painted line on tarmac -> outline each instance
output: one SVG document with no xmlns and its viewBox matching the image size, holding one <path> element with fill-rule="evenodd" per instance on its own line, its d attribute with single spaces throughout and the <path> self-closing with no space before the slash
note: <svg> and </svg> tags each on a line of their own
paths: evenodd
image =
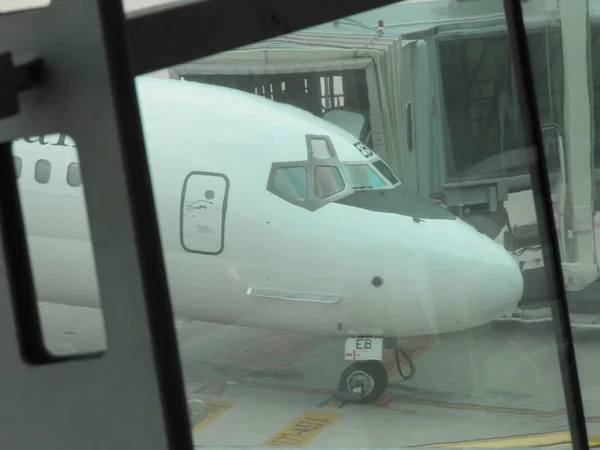
<svg viewBox="0 0 600 450">
<path fill-rule="evenodd" d="M 560 431 L 554 432 L 533 434 L 494 438 L 457 442 L 432 444 L 418 447 L 425 447 L 462 448 L 520 448 L 535 447 L 547 449 L 570 447 L 572 444 L 570 431 Z M 589 437 L 588 443 L 591 448 L 600 447 L 600 433 Z"/>
<path fill-rule="evenodd" d="M 220 417 L 231 408 L 237 404 L 234 402 L 221 401 L 209 399 L 201 399 L 205 404 L 207 409 L 207 413 L 206 418 L 192 428 L 192 432 L 195 432 L 205 427 L 216 420 Z"/>
<path fill-rule="evenodd" d="M 336 396 L 331 396 L 320 404 L 317 406 L 329 408 L 334 408 L 338 409 L 342 408 L 348 404 L 348 403 L 335 397 Z"/>
<path fill-rule="evenodd" d="M 307 444 L 332 423 L 341 417 L 341 414 L 333 412 L 320 412 L 306 411 L 286 426 L 274 434 L 266 441 L 261 445 L 272 447 L 301 447 Z"/>
<path fill-rule="evenodd" d="M 540 447 L 545 448 L 548 446 L 560 446 L 571 443 L 571 436 L 569 431 L 562 431 L 558 432 L 542 433 L 536 434 L 522 435 L 466 441 L 432 444 L 418 447 L 431 447 L 435 448 L 439 447 L 450 448 L 515 448 Z"/>
<path fill-rule="evenodd" d="M 392 401 L 395 403 L 402 403 L 417 406 L 428 406 L 440 408 L 463 410 L 468 410 L 516 415 L 528 415 L 543 418 L 549 418 L 558 417 L 562 415 L 566 415 L 566 410 L 559 410 L 546 412 L 527 409 L 512 408 L 462 403 L 453 403 L 422 399 L 412 399 L 395 395 Z"/>
</svg>

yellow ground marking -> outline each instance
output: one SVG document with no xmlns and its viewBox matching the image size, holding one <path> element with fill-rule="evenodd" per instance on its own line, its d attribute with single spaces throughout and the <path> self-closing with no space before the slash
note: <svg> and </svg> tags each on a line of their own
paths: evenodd
<svg viewBox="0 0 600 450">
<path fill-rule="evenodd" d="M 332 397 L 324 404 L 323 403 L 323 407 L 334 408 L 341 408 L 343 405 L 344 407 L 344 402 L 336 398 Z"/>
<path fill-rule="evenodd" d="M 567 445 L 571 443 L 571 436 L 569 431 L 525 435 L 468 441 L 436 444 L 425 446 L 428 447 L 458 448 L 505 448 L 528 447 L 538 447 L 551 448 L 549 446 Z"/>
<path fill-rule="evenodd" d="M 590 447 L 599 447 L 600 445 L 600 434 L 596 434 L 589 437 L 589 441 L 588 442 Z"/>
<path fill-rule="evenodd" d="M 295 447 L 304 446 L 318 435 L 322 431 L 341 416 L 341 414 L 332 412 L 318 412 L 306 411 L 282 429 L 278 431 L 262 444 L 264 446 L 272 446 Z"/>
<path fill-rule="evenodd" d="M 195 432 L 208 425 L 217 419 L 222 415 L 237 403 L 232 402 L 220 401 L 209 399 L 202 399 L 206 406 L 207 410 L 207 414 L 205 419 L 201 422 L 192 428 L 192 432 Z"/>
</svg>

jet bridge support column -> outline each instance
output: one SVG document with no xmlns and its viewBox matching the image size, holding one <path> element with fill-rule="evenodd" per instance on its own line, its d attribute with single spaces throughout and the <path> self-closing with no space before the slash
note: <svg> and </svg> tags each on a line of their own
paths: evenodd
<svg viewBox="0 0 600 450">
<path fill-rule="evenodd" d="M 569 187 L 572 210 L 572 228 L 567 235 L 566 255 L 562 255 L 565 280 L 568 290 L 580 290 L 597 279 L 597 271 L 593 220 L 592 133 L 592 124 L 588 54 L 589 50 L 589 33 L 588 0 L 559 0 L 559 10 L 561 23 L 565 78 L 565 89 L 564 112 L 565 116 L 566 164 L 567 183 Z"/>
</svg>

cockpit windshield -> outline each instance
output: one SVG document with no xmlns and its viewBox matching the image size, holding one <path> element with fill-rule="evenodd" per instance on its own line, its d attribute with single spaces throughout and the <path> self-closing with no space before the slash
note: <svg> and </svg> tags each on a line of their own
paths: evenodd
<svg viewBox="0 0 600 450">
<path fill-rule="evenodd" d="M 394 186 L 398 181 L 391 171 L 383 161 L 376 161 L 374 164 L 380 174 L 377 173 L 370 164 L 364 163 L 353 163 L 345 164 L 344 166 L 346 174 L 354 190 L 369 189 L 376 189 Z M 377 163 L 381 163 L 380 167 L 376 166 Z M 388 182 L 386 184 L 386 178 Z"/>
<path fill-rule="evenodd" d="M 395 176 L 392 171 L 383 160 L 378 160 L 374 162 L 373 163 L 373 164 L 378 171 L 393 185 L 397 184 L 399 181 Z"/>
</svg>

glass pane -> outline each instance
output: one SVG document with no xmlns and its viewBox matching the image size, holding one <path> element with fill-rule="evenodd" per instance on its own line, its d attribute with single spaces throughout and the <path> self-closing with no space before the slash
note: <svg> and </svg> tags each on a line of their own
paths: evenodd
<svg viewBox="0 0 600 450">
<path fill-rule="evenodd" d="M 324 139 L 312 138 L 314 139 L 310 139 L 310 148 L 311 156 L 316 159 L 330 159 L 332 156 L 327 144 L 327 141 Z"/>
<path fill-rule="evenodd" d="M 345 183 L 339 170 L 337 167 L 329 166 L 317 166 L 314 171 L 315 183 L 315 195 L 319 198 L 323 199 L 342 191 L 345 187 Z"/>
<path fill-rule="evenodd" d="M 274 186 L 276 190 L 288 198 L 302 200 L 306 200 L 307 194 L 307 188 L 306 171 L 305 167 L 292 167 L 288 168 L 281 168 L 276 171 Z"/>
<path fill-rule="evenodd" d="M 76 141 L 64 132 L 24 137 L 13 141 L 12 150 L 15 166 L 29 254 L 39 315 L 45 346 L 50 353 L 59 356 L 69 356 L 101 352 L 108 349 L 102 307 L 97 281 L 94 251 L 90 238 L 89 222 L 86 203 L 79 173 L 79 154 Z"/>
<path fill-rule="evenodd" d="M 387 165 L 382 161 L 375 161 L 373 164 L 378 171 L 386 178 L 387 178 L 390 183 L 394 184 L 398 183 L 398 180 Z M 406 128 L 409 129 L 411 128 Z"/>
<path fill-rule="evenodd" d="M 214 286 L 208 275 L 239 283 L 239 290 L 209 288 L 217 302 L 199 301 L 194 306 L 198 319 L 233 325 L 197 325 L 180 342 L 190 396 L 215 402 L 215 419 L 194 430 L 195 443 L 204 446 L 276 446 L 334 448 L 429 446 L 454 447 L 524 447 L 565 444 L 569 435 L 553 322 L 525 324 L 517 314 L 545 298 L 535 277 L 542 249 L 535 240 L 535 215 L 529 170 L 533 157 L 524 139 L 502 2 L 450 2 L 445 1 L 403 2 L 274 39 L 169 68 L 172 78 L 187 80 L 179 87 L 187 98 L 196 96 L 212 107 L 173 120 L 171 113 L 162 119 L 178 135 L 195 135 L 199 150 L 211 155 L 208 171 L 233 173 L 224 236 L 240 250 L 222 253 L 234 270 L 199 260 L 207 274 L 197 279 L 199 290 Z M 402 183 L 392 190 L 361 190 L 316 210 L 269 206 L 260 200 L 272 162 L 306 161 L 305 135 L 328 135 L 350 180 L 368 173 L 347 163 L 365 160 L 354 145 L 358 139 L 383 160 L 373 165 L 382 176 Z M 555 3 L 531 2 L 544 24 L 530 39 L 541 41 L 534 57 L 541 62 L 550 57 L 550 90 L 554 89 L 560 66 L 550 26 L 556 16 Z M 334 164 L 314 168 L 315 196 L 323 198 L 344 188 Z M 552 168 L 560 164 L 561 143 L 551 127 L 544 132 Z M 167 92 L 168 85 L 137 77 L 140 91 Z M 148 122 L 146 136 L 149 151 L 154 151 L 151 130 L 161 122 Z M 549 103 L 555 116 L 563 99 L 553 94 Z M 157 120 L 154 112 L 141 94 L 143 112 Z M 152 170 L 157 185 L 161 172 L 158 156 Z M 281 124 L 284 117 L 297 124 L 288 133 Z M 254 414 L 239 419 L 250 402 Z M 353 117 L 361 117 L 360 128 L 348 125 Z M 183 287 L 170 288 L 185 302 Z M 174 261 L 168 265 L 175 276 L 178 270 Z M 222 430 L 243 429 L 237 436 Z M 229 91 L 249 96 L 228 96 Z"/>
<path fill-rule="evenodd" d="M 573 337 L 588 433 L 592 445 L 597 445 L 600 431 L 595 420 L 600 402 L 600 394 L 595 386 L 598 381 L 595 368 L 589 363 L 597 354 L 598 315 L 600 311 L 600 283 L 598 279 L 598 242 L 597 229 L 599 205 L 597 198 L 600 191 L 597 176 L 599 167 L 598 152 L 598 106 L 600 102 L 597 94 L 600 54 L 598 45 L 599 11 L 595 1 L 566 0 L 560 4 L 560 21 L 551 21 L 541 28 L 537 23 L 534 11 L 526 11 L 525 15 L 532 69 L 548 167 L 552 203 L 553 225 L 560 253 L 560 267 L 563 277 Z M 513 247 L 521 247 L 521 260 L 531 268 L 527 272 L 530 288 L 539 294 L 536 300 L 514 315 L 525 324 L 551 319 L 552 298 L 547 295 L 548 280 L 544 272 L 543 261 L 534 265 L 529 261 L 540 258 L 539 235 L 535 227 L 524 237 L 525 211 L 514 213 L 515 234 Z"/>
<path fill-rule="evenodd" d="M 362 189 L 382 187 L 386 185 L 385 181 L 367 164 L 356 164 L 350 165 L 346 164 L 344 167 L 347 175 L 354 189 Z"/>
<path fill-rule="evenodd" d="M 398 3 L 199 60 L 187 61 L 135 80 L 186 384 L 187 398 L 205 401 L 209 417 L 191 426 L 195 444 L 202 447 L 265 446 L 337 448 L 468 447 L 523 447 L 569 445 L 569 432 L 553 321 L 545 312 L 549 301 L 540 243 L 530 172 L 533 154 L 524 137 L 502 1 L 439 1 Z M 562 41 L 556 37 L 557 2 L 522 2 L 533 18 L 527 20 L 531 45 L 550 168 L 558 176 L 569 159 L 567 139 L 562 119 L 566 96 L 561 93 Z M 556 220 L 571 224 L 563 229 L 569 253 L 583 223 L 570 196 L 581 189 L 591 196 L 592 183 L 584 188 L 555 184 Z M 389 190 L 345 190 L 344 178 L 366 175 L 348 163 L 372 164 L 369 148 L 383 161 L 372 163 L 378 176 L 401 182 Z M 47 293 L 76 312 L 87 309 L 87 284 L 55 283 Z M 589 391 L 590 431 L 594 426 L 595 345 L 591 339 L 577 350 L 586 355 L 584 385 Z M 336 157 L 314 161 L 306 138 L 312 136 L 328 136 Z M 68 163 L 59 163 L 52 163 L 52 180 L 68 197 L 79 191 L 65 183 Z M 591 275 L 571 256 L 572 285 Z M 69 233 L 69 213 L 63 228 L 50 207 L 45 220 L 60 233 Z M 66 248 L 63 270 L 78 266 L 76 245 Z M 21 179 L 32 179 L 33 167 L 24 167 Z M 81 334 L 65 336 L 77 343 Z"/>
</svg>

